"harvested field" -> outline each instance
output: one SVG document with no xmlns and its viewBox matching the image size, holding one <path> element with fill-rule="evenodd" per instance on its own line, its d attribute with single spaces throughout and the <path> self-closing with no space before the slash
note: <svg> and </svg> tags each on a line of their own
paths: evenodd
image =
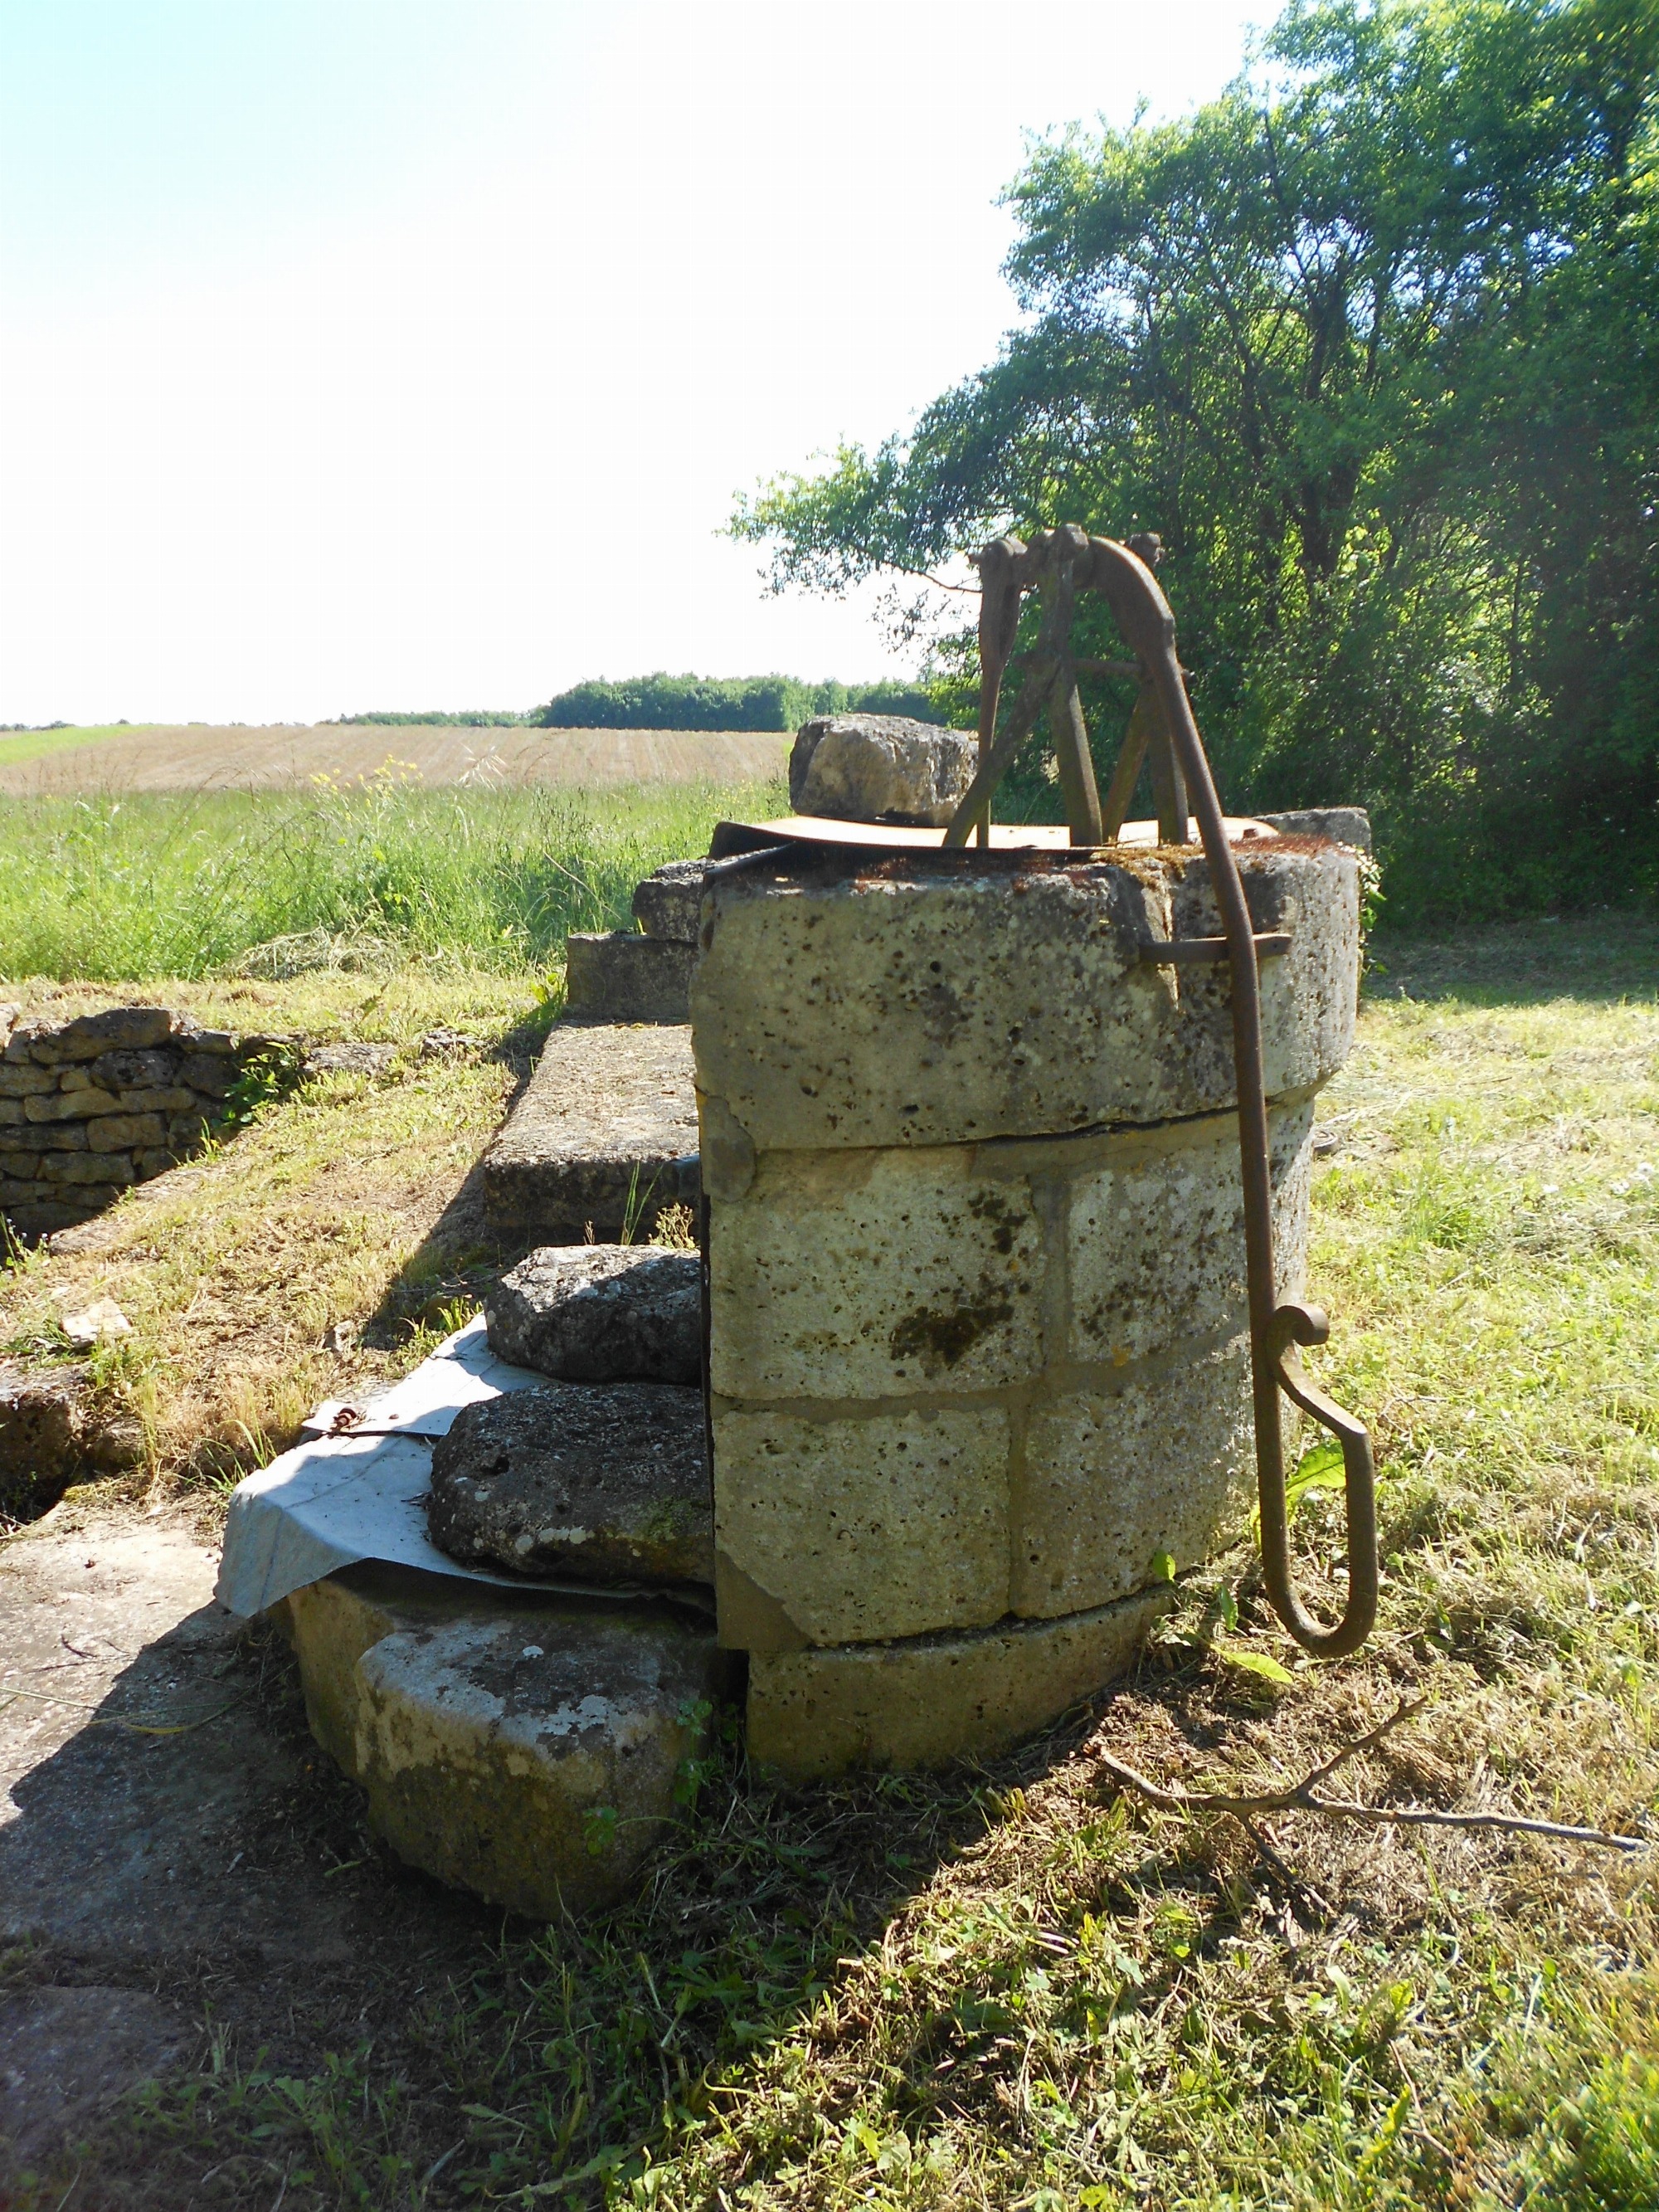
<svg viewBox="0 0 1659 2212">
<path fill-rule="evenodd" d="M 48 732 L 20 733 L 0 741 L 0 796 L 37 797 L 88 793 L 290 789 L 324 775 L 343 783 L 374 775 L 390 760 L 416 769 L 428 785 L 533 784 L 599 788 L 643 783 L 732 783 L 773 778 L 781 773 L 791 739 L 785 732 L 322 724 L 309 726 L 153 726 L 112 732 Z"/>
</svg>

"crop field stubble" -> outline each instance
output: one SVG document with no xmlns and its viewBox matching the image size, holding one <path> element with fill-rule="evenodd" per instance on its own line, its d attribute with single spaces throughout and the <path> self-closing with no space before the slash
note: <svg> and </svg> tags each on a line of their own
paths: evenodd
<svg viewBox="0 0 1659 2212">
<path fill-rule="evenodd" d="M 994 1771 L 781 1792 L 723 1742 L 640 1901 L 599 1923 L 477 1936 L 461 1960 L 390 1962 L 372 1988 L 300 1998 L 282 2030 L 204 2020 L 191 2067 L 137 2099 L 18 2201 L 109 2204 L 265 2206 L 281 2183 L 288 2207 L 544 2204 L 989 2207 L 1635 2206 L 1659 2202 L 1659 2023 L 1650 1852 L 1631 1858 L 1513 1835 L 1346 1826 L 1299 1811 L 1254 1821 L 1166 1814 L 1120 1792 L 1091 1753 L 1096 1743 L 1158 1779 L 1256 1789 L 1295 1776 L 1411 1694 L 1428 1705 L 1349 1771 L 1349 1793 L 1378 1802 L 1504 1809 L 1645 1833 L 1659 1784 L 1659 929 L 1601 921 L 1520 927 L 1431 946 L 1384 942 L 1352 1066 L 1322 1101 L 1312 1285 L 1335 1317 L 1324 1371 L 1376 1432 L 1388 1564 L 1382 1624 L 1364 1653 L 1331 1668 L 1305 1665 L 1266 1613 L 1248 1547 L 1184 1579 L 1181 1605 L 1132 1683 Z M 259 1221 L 322 1194 L 349 1127 L 404 1144 L 434 1073 L 413 1051 L 348 1099 L 321 1084 L 264 1110 L 201 1205 L 225 1271 Z M 19 1328 L 64 1284 L 138 1308 L 130 1353 L 189 1338 L 190 1268 L 141 1234 L 142 1191 L 112 1215 L 112 1243 L 24 1269 L 8 1300 Z M 335 975 L 258 988 L 342 997 L 340 1021 L 412 1032 L 459 979 L 386 983 Z M 400 1878 L 357 1825 L 352 1794 L 319 1778 L 313 1820 L 326 1863 L 366 1905 Z M 1340 1587 L 1340 1501 L 1312 1492 L 1296 1522 L 1306 1587 Z M 347 1267 L 330 1313 L 374 1311 L 404 1261 L 374 1253 Z M 260 1291 L 317 1359 L 316 1281 Z M 483 1093 L 429 1177 L 461 1179 L 495 1106 Z M 469 1021 L 499 1036 L 513 1018 L 504 975 L 477 985 Z M 181 1414 L 179 1447 L 150 1479 L 207 1490 Z M 283 1698 L 283 1664 L 254 1638 L 247 1662 Z"/>
</svg>

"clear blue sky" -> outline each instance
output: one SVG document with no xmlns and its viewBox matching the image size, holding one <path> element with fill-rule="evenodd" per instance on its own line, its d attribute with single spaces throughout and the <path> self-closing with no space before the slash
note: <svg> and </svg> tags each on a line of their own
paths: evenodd
<svg viewBox="0 0 1659 2212">
<path fill-rule="evenodd" d="M 580 676 L 666 667 L 860 676 L 895 666 L 870 605 L 765 596 L 753 554 L 718 537 L 738 489 L 850 437 L 878 439 L 991 356 L 1014 310 L 999 272 L 1011 229 L 996 200 L 1031 133 L 1075 119 L 1178 112 L 1221 87 L 1271 9 L 1224 0 L 1049 0 L 1036 40 L 1023 10 L 922 0 L 778 0 L 764 5 L 614 0 L 0 0 L 0 720 L 302 720 L 370 707 L 527 706 Z"/>
</svg>

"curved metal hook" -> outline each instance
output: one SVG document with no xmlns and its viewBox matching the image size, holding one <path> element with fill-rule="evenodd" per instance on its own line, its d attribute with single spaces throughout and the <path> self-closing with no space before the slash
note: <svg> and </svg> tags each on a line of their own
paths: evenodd
<svg viewBox="0 0 1659 2212">
<path fill-rule="evenodd" d="M 1368 1431 L 1305 1376 L 1297 1347 L 1322 1345 L 1329 1335 L 1329 1322 L 1322 1309 L 1288 1302 L 1277 1307 L 1268 1328 L 1267 1350 L 1277 1384 L 1297 1407 L 1335 1435 L 1341 1446 L 1344 1465 L 1349 1588 L 1347 1603 L 1340 1622 L 1328 1630 L 1304 1609 L 1294 1588 L 1290 1559 L 1289 1513 L 1280 1446 L 1277 1482 L 1263 1480 L 1260 1485 L 1262 1558 L 1265 1580 L 1273 1606 L 1295 1638 L 1317 1656 L 1344 1656 L 1363 1644 L 1376 1622 L 1379 1583 L 1374 1460 Z"/>
</svg>

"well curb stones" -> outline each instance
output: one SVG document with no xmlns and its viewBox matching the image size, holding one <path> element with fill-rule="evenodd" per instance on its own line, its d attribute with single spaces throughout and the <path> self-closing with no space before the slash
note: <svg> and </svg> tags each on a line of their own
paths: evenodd
<svg viewBox="0 0 1659 2212">
<path fill-rule="evenodd" d="M 1058 856 L 906 854 L 850 868 L 807 853 L 716 879 L 691 1000 L 708 1238 L 711 1424 L 721 1640 L 750 1654 L 750 1750 L 796 1774 L 827 1772 L 837 1759 L 909 1765 L 922 1758 L 939 1683 L 982 1680 L 968 1715 L 939 1716 L 939 1743 L 983 1755 L 1071 1701 L 1079 1667 L 1099 1686 L 1151 1618 L 1162 1559 L 1187 1567 L 1242 1529 L 1253 1492 L 1249 1351 L 1228 975 L 1146 958 L 1157 940 L 1218 934 L 1206 863 L 1162 852 L 1077 863 Z M 1313 1095 L 1347 1056 L 1357 1000 L 1359 861 L 1345 846 L 1275 843 L 1237 856 L 1256 929 L 1289 932 L 1290 951 L 1261 965 L 1279 1296 L 1298 1295 L 1305 1255 Z"/>
<path fill-rule="evenodd" d="M 0 1007 L 0 1208 L 19 1235 L 40 1236 L 83 1223 L 108 1206 L 121 1190 L 159 1176 L 200 1148 L 246 1067 L 283 1041 L 204 1030 L 186 1016 L 155 1006 L 125 1006 L 59 1022 Z"/>
<path fill-rule="evenodd" d="M 325 1751 L 367 1792 L 370 1824 L 408 1863 L 530 1917 L 551 1918 L 563 1910 L 599 1910 L 622 1898 L 673 1816 L 687 1760 L 696 1755 L 731 1672 L 710 1629 L 665 1606 L 610 1607 L 529 1590 L 520 1597 L 405 1569 L 360 1565 L 295 1592 L 273 1610 L 295 1650 L 311 1730 Z"/>
</svg>

